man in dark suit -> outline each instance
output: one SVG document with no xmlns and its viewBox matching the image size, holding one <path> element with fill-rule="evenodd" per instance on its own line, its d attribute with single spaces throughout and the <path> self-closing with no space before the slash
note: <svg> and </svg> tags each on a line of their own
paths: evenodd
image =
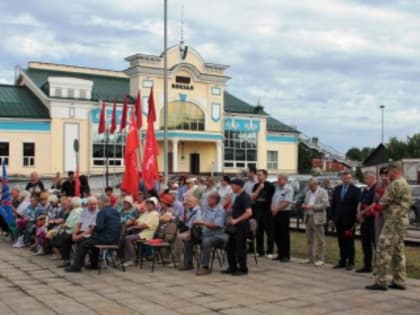
<svg viewBox="0 0 420 315">
<path fill-rule="evenodd" d="M 342 268 L 346 268 L 350 271 L 354 269 L 355 253 L 355 245 L 354 238 L 355 226 L 357 218 L 357 210 L 361 195 L 361 190 L 352 184 L 352 175 L 349 171 L 342 172 L 342 184 L 336 187 L 333 194 L 329 216 L 329 221 L 330 225 L 335 225 L 337 234 L 339 249 L 340 247 L 340 260 L 336 266 L 334 266 L 335 269 Z"/>
<path fill-rule="evenodd" d="M 101 210 L 98 213 L 96 219 L 96 224 L 93 230 L 93 235 L 80 242 L 78 250 L 77 250 L 73 264 L 65 269 L 66 272 L 80 272 L 85 260 L 86 255 L 90 252 L 90 265 L 85 267 L 88 269 L 98 269 L 99 251 L 95 246 L 100 244 L 117 245 L 120 239 L 120 232 L 121 224 L 120 213 L 114 209 L 111 205 L 109 197 L 104 194 L 99 197 L 99 206 Z"/>
</svg>

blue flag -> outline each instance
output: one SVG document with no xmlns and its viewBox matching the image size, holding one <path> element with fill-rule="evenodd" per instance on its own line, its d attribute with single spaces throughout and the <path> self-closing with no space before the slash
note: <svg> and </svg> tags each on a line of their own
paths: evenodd
<svg viewBox="0 0 420 315">
<path fill-rule="evenodd" d="M 11 201 L 11 197 L 8 179 L 5 162 L 4 158 L 3 160 L 2 167 L 2 189 L 0 209 L 0 214 L 4 219 L 7 223 L 10 226 L 15 224 L 15 220 L 13 214 L 13 209 Z"/>
</svg>

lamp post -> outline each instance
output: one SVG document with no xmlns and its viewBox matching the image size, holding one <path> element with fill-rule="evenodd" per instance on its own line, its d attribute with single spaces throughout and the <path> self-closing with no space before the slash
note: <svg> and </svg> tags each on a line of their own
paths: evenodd
<svg viewBox="0 0 420 315">
<path fill-rule="evenodd" d="M 380 105 L 379 107 L 381 111 L 381 142 L 383 145 L 384 141 L 384 113 L 385 105 Z"/>
<path fill-rule="evenodd" d="M 164 0 L 164 88 L 163 93 L 164 91 L 164 173 L 165 183 L 167 183 L 169 178 L 168 169 L 168 69 L 167 50 L 168 46 L 167 39 L 168 41 L 167 35 L 168 31 L 167 27 L 168 11 L 168 1 Z"/>
</svg>

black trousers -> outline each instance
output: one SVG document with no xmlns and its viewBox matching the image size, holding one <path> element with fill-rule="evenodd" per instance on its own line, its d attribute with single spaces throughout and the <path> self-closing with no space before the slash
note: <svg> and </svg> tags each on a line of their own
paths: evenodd
<svg viewBox="0 0 420 315">
<path fill-rule="evenodd" d="M 85 258 L 88 252 L 90 253 L 90 262 L 91 266 L 96 267 L 98 266 L 99 256 L 99 249 L 95 248 L 94 246 L 100 244 L 98 243 L 100 242 L 93 238 L 87 238 L 80 242 L 73 264 L 73 266 L 77 269 L 81 269 L 81 268 L 84 264 Z"/>
<path fill-rule="evenodd" d="M 375 224 L 374 217 L 369 217 L 362 223 L 360 228 L 362 248 L 364 257 L 364 267 L 370 269 L 372 268 L 372 260 L 374 248 L 376 248 L 375 237 Z"/>
<path fill-rule="evenodd" d="M 247 250 L 246 246 L 247 242 L 247 237 L 249 234 L 249 224 L 242 224 L 242 226 L 238 226 L 235 233 L 229 236 L 229 239 L 226 248 L 229 267 L 230 271 L 235 271 L 239 269 L 241 271 L 248 272 L 247 263 Z M 239 263 L 239 268 L 237 267 Z"/>
<path fill-rule="evenodd" d="M 266 233 L 267 239 L 267 254 L 272 254 L 274 245 L 273 224 L 273 217 L 269 208 L 264 209 L 260 208 L 254 209 L 254 218 L 257 222 L 256 240 L 257 252 L 258 254 L 263 255 L 265 254 L 264 241 L 264 232 Z"/>
<path fill-rule="evenodd" d="M 274 218 L 274 231 L 276 244 L 278 251 L 278 257 L 281 259 L 290 259 L 290 227 L 289 229 L 290 221 L 290 211 L 280 211 Z"/>
<path fill-rule="evenodd" d="M 63 260 L 70 260 L 70 256 L 73 242 L 72 238 L 72 234 L 69 234 L 64 232 L 61 237 L 62 237 L 62 241 L 60 251 Z"/>
<path fill-rule="evenodd" d="M 8 225 L 4 218 L 1 215 L 0 218 L 0 229 L 5 232 L 10 232 Z"/>
<path fill-rule="evenodd" d="M 60 249 L 60 251 L 63 260 L 70 260 L 71 253 L 72 249 L 72 246 L 74 242 L 72 238 L 72 234 L 64 233 L 62 235 L 62 245 Z M 76 242 L 78 246 L 84 239 L 80 240 L 79 240 Z"/>
<path fill-rule="evenodd" d="M 355 259 L 355 247 L 354 230 L 352 227 L 353 236 L 351 237 L 345 237 L 344 235 L 344 231 L 350 229 L 343 227 L 340 223 L 336 223 L 336 228 L 338 243 L 340 251 L 340 259 L 339 264 L 344 265 L 342 266 L 349 265 L 354 265 Z"/>
</svg>

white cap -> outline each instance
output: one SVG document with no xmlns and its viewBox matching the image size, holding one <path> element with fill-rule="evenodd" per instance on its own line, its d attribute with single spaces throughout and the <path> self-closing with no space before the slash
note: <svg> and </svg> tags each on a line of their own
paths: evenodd
<svg viewBox="0 0 420 315">
<path fill-rule="evenodd" d="M 158 204 L 158 199 L 155 197 L 151 197 L 147 199 L 148 202 L 152 202 L 155 206 L 155 208 Z"/>
<path fill-rule="evenodd" d="M 131 205 L 132 207 L 133 203 L 133 198 L 130 196 L 128 195 L 124 197 L 123 202 L 125 202 Z"/>
</svg>

